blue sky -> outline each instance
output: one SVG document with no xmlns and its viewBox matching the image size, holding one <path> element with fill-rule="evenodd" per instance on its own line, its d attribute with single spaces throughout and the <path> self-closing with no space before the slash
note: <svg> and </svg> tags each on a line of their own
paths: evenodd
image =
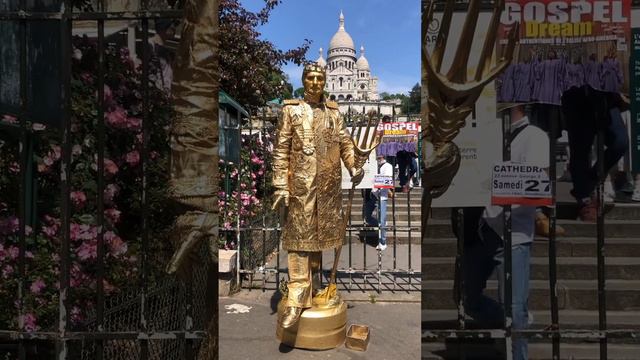
<svg viewBox="0 0 640 360">
<path fill-rule="evenodd" d="M 354 41 L 358 55 L 361 44 L 365 46 L 365 54 L 371 67 L 372 75 L 378 76 L 378 91 L 391 93 L 408 92 L 420 79 L 420 0 L 401 0 L 397 1 L 381 0 L 285 0 L 272 11 L 269 23 L 259 29 L 263 38 L 272 42 L 279 48 L 284 50 L 296 47 L 306 39 L 313 41 L 307 55 L 307 59 L 317 60 L 319 47 L 323 47 L 325 60 L 329 41 L 338 28 L 340 10 L 345 14 L 345 28 Z M 283 69 L 289 76 L 295 88 L 301 87 L 301 69 L 292 64 L 287 64 Z M 254 11 L 262 8 L 265 0 L 240 0 L 247 9 Z"/>
</svg>

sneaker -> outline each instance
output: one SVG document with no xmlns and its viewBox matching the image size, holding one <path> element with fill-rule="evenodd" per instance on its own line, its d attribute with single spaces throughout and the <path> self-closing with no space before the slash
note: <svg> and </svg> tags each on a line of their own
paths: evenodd
<svg viewBox="0 0 640 360">
<path fill-rule="evenodd" d="M 376 247 L 377 250 L 382 251 L 386 250 L 387 246 L 386 244 L 381 244 L 379 243 Z"/>
<path fill-rule="evenodd" d="M 589 202 L 582 204 L 579 209 L 579 219 L 582 221 L 586 222 L 595 223 L 597 220 L 597 205 L 595 201 L 589 201 Z"/>
<path fill-rule="evenodd" d="M 536 215 L 535 224 L 535 234 L 544 237 L 548 237 L 550 233 L 550 225 L 549 218 L 544 214 L 539 211 Z M 565 236 L 565 229 L 562 227 L 556 224 L 556 236 Z"/>
<path fill-rule="evenodd" d="M 613 203 L 616 195 L 611 181 L 606 181 L 604 185 L 604 192 L 603 196 L 605 204 L 606 203 Z"/>
</svg>

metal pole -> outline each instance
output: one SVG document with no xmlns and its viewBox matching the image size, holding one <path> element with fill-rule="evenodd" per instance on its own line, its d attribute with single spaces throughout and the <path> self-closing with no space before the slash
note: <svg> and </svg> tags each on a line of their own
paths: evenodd
<svg viewBox="0 0 640 360">
<path fill-rule="evenodd" d="M 149 37 L 149 26 L 147 18 L 142 18 L 142 36 L 143 40 L 142 49 L 142 78 L 141 82 L 142 86 L 143 113 L 142 130 L 142 151 L 141 158 L 142 180 L 141 209 L 142 207 L 142 244 L 140 261 L 141 265 L 140 284 L 141 293 L 140 324 L 141 331 L 147 332 L 149 328 L 148 319 L 147 291 L 148 293 L 148 258 L 149 248 L 148 244 L 149 238 L 149 214 L 147 192 L 147 170 L 149 166 L 149 154 L 148 150 L 149 132 L 149 116 L 148 112 L 149 106 L 149 62 L 152 54 L 149 53 L 149 46 L 147 42 Z M 149 356 L 149 340 L 140 340 L 140 360 L 146 360 Z M 142 0 L 142 8 L 147 9 L 147 0 Z"/>
<path fill-rule="evenodd" d="M 236 231 L 236 242 L 237 246 L 236 267 L 236 284 L 241 287 L 241 249 L 242 251 L 241 242 L 241 229 L 240 231 L 241 223 L 240 225 L 241 220 L 240 216 L 242 200 L 241 199 L 240 183 L 242 176 L 242 116 L 240 110 L 236 108 L 237 117 L 238 141 L 240 156 L 237 165 L 237 177 L 236 188 L 237 200 Z"/>
<path fill-rule="evenodd" d="M 18 289 L 18 328 L 20 332 L 24 332 L 24 293 L 26 286 L 26 275 L 25 253 L 26 245 L 27 195 L 26 186 L 32 182 L 27 179 L 27 173 L 30 172 L 27 167 L 30 162 L 28 157 L 33 155 L 27 149 L 28 138 L 26 121 L 27 103 L 27 59 L 26 55 L 27 49 L 27 25 L 26 20 L 20 20 L 19 25 L 20 88 L 20 105 L 21 109 L 20 124 L 20 147 L 19 145 L 20 169 L 19 206 L 19 248 L 18 263 L 19 267 L 18 271 L 19 275 Z M 20 360 L 24 360 L 26 357 L 25 341 L 21 339 L 18 343 L 18 355 Z M 25 0 L 20 0 L 20 9 L 26 10 Z"/>
<path fill-rule="evenodd" d="M 604 114 L 599 113 L 599 111 L 607 111 L 604 109 L 599 109 L 594 113 L 596 126 L 598 126 L 597 141 L 597 162 L 598 166 L 597 171 L 598 176 L 597 195 L 597 276 L 599 325 L 599 331 L 607 330 L 606 297 L 605 257 L 604 210 L 604 180 L 606 175 L 604 165 L 604 129 L 599 125 Z M 600 360 L 607 360 L 607 337 L 605 336 L 600 339 Z"/>
<path fill-rule="evenodd" d="M 504 292 L 505 332 L 505 343 L 506 359 L 511 360 L 513 356 L 511 347 L 512 341 L 512 253 L 511 205 L 503 205 L 504 221 L 504 281 Z M 503 113 L 503 161 L 511 161 L 511 146 L 510 142 L 511 124 L 511 118 L 509 114 Z"/>
<path fill-rule="evenodd" d="M 556 219 L 557 215 L 556 200 L 557 193 L 556 180 L 556 159 L 555 152 L 557 143 L 558 125 L 556 121 L 551 121 L 550 152 L 550 164 L 549 173 L 550 187 L 553 204 L 550 208 L 550 212 L 549 216 L 550 222 L 549 241 L 548 245 L 549 259 L 549 277 L 550 303 L 552 326 L 554 330 L 559 330 L 559 314 L 557 290 L 557 268 L 556 235 Z M 553 360 L 560 360 L 560 340 L 559 336 L 553 336 L 552 341 L 552 352 Z"/>
<path fill-rule="evenodd" d="M 105 269 L 104 264 L 105 259 L 104 246 L 104 195 L 104 165 L 105 139 L 104 108 L 104 20 L 98 20 L 98 75 L 97 82 L 98 86 L 97 133 L 97 145 L 98 149 L 97 168 L 97 224 L 98 229 L 97 236 L 97 293 L 96 316 L 96 327 L 98 332 L 104 331 L 104 307 L 105 303 L 103 282 Z M 96 341 L 96 360 L 103 360 L 104 341 L 100 339 Z M 104 0 L 99 1 L 99 9 L 104 12 Z"/>
</svg>

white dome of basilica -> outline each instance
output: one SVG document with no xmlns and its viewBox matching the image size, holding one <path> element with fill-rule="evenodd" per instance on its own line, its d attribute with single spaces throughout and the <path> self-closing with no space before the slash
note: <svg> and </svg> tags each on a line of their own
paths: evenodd
<svg viewBox="0 0 640 360">
<path fill-rule="evenodd" d="M 368 61 L 365 57 L 364 54 L 364 48 L 365 47 L 361 46 L 360 51 L 360 56 L 356 63 L 358 70 L 369 71 L 370 71 L 370 69 Z"/>
<path fill-rule="evenodd" d="M 329 50 L 328 48 L 329 54 L 333 50 L 340 48 L 346 48 L 351 49 L 355 54 L 355 48 L 354 43 L 350 35 L 345 31 L 344 22 L 344 16 L 341 11 L 340 16 L 340 22 L 338 31 L 334 35 L 330 41 Z"/>
</svg>

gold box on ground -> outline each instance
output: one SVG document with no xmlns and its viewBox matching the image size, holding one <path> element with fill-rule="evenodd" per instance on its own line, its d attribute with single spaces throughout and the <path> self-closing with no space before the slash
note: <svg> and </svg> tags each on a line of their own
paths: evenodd
<svg viewBox="0 0 640 360">
<path fill-rule="evenodd" d="M 346 340 L 345 344 L 347 348 L 360 351 L 366 351 L 369 341 L 370 335 L 369 326 L 353 324 L 349 327 L 349 329 L 346 336 Z"/>
</svg>

